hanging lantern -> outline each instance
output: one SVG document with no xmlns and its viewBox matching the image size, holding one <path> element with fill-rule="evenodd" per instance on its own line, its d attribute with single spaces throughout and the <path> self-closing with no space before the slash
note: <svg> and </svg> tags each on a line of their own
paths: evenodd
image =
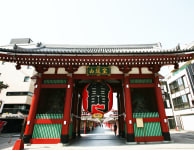
<svg viewBox="0 0 194 150">
<path fill-rule="evenodd" d="M 88 112 L 93 114 L 96 113 L 101 113 L 103 114 L 111 110 L 113 103 L 113 93 L 112 89 L 110 85 L 103 82 L 95 82 L 93 83 L 87 84 L 84 89 L 83 94 L 83 106 L 84 110 Z"/>
</svg>

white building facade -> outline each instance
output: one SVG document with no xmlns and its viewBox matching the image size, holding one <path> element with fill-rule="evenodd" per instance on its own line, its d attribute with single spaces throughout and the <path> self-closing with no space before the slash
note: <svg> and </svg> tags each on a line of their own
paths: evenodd
<svg viewBox="0 0 194 150">
<path fill-rule="evenodd" d="M 172 106 L 172 114 L 174 117 L 176 125 L 176 128 L 182 130 L 190 130 L 194 131 L 194 125 L 193 127 L 194 121 L 194 60 L 190 61 L 185 64 L 177 70 L 173 71 L 166 79 L 169 90 L 169 96 Z M 168 116 L 169 111 L 168 113 L 166 110 L 167 116 Z"/>
<path fill-rule="evenodd" d="M 32 98 L 34 89 L 34 83 L 32 79 L 31 78 L 32 76 L 35 72 L 33 67 L 29 66 L 22 66 L 20 70 L 16 70 L 15 63 L 8 63 L 0 61 L 0 81 L 3 81 L 3 83 L 8 85 L 8 88 L 2 90 L 0 94 L 0 101 L 1 99 L 3 105 L 1 107 L 1 118 L 7 117 L 11 116 L 9 117 L 18 116 L 13 114 L 22 114 L 26 115 L 28 114 Z"/>
</svg>

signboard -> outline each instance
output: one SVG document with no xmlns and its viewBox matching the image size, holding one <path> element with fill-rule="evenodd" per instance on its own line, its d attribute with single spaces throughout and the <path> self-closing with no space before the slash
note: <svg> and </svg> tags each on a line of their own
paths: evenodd
<svg viewBox="0 0 194 150">
<path fill-rule="evenodd" d="M 94 113 L 92 116 L 92 118 L 103 118 L 104 115 L 100 113 Z"/>
<path fill-rule="evenodd" d="M 86 71 L 88 76 L 107 76 L 111 75 L 111 68 L 107 66 L 87 66 L 87 71 Z"/>
<path fill-rule="evenodd" d="M 86 111 L 93 114 L 96 113 L 105 113 L 111 110 L 113 102 L 113 93 L 112 89 L 110 85 L 103 82 L 92 82 L 94 83 L 87 84 L 83 91 L 83 107 L 85 110 Z"/>
<path fill-rule="evenodd" d="M 137 128 L 143 128 L 144 126 L 143 122 L 143 118 L 136 118 L 136 122 Z"/>
</svg>

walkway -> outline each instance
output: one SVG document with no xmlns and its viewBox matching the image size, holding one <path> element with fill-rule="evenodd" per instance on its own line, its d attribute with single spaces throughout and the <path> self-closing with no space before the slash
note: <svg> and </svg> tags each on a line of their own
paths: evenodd
<svg viewBox="0 0 194 150">
<path fill-rule="evenodd" d="M 100 127 L 96 127 L 93 131 L 88 133 L 89 134 L 82 134 L 80 138 L 78 138 L 71 143 L 70 144 L 69 146 L 78 146 L 91 147 L 105 146 L 118 146 L 125 145 L 125 139 L 122 139 L 118 136 L 114 136 L 114 132 L 107 128 Z"/>
<path fill-rule="evenodd" d="M 68 146 L 64 146 L 61 144 L 33 144 L 29 146 L 28 147 L 25 143 L 25 150 L 176 150 L 174 149 L 183 150 L 193 150 L 194 148 L 194 141 L 193 143 L 194 136 L 194 132 L 178 131 L 171 131 L 171 135 L 172 139 L 175 142 L 168 143 L 162 142 L 164 143 L 150 143 L 144 144 L 126 145 L 125 143 L 125 139 L 120 139 L 118 135 L 115 138 L 113 131 L 107 128 L 103 128 L 97 127 L 96 129 L 88 134 L 82 134 L 82 136 L 71 142 Z M 14 146 L 15 140 L 19 137 L 13 137 L 12 141 L 10 142 L 9 143 L 11 134 L 1 134 L 0 137 L 0 150 L 12 150 L 13 144 Z"/>
</svg>

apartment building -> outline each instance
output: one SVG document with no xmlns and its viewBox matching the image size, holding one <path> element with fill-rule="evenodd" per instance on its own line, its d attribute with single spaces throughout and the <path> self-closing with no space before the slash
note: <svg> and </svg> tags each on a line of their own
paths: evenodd
<svg viewBox="0 0 194 150">
<path fill-rule="evenodd" d="M 21 69 L 19 70 L 16 69 L 15 63 L 10 63 L 2 61 L 0 61 L 0 81 L 4 84 L 8 85 L 8 87 L 4 89 L 1 90 L 0 95 L 0 120 L 3 120 L 8 122 L 3 131 L 6 132 L 11 132 L 13 128 L 14 127 L 10 128 L 14 122 L 15 126 L 14 131 L 18 131 L 21 129 L 21 125 L 23 121 L 24 117 L 28 115 L 30 107 L 34 89 L 34 82 L 31 78 L 35 72 L 34 68 L 31 66 L 21 66 Z M 28 42 L 24 40 L 18 41 L 12 40 L 11 43 L 13 44 L 16 42 L 25 42 L 29 43 Z"/>
<path fill-rule="evenodd" d="M 172 104 L 172 108 L 171 111 L 173 116 L 174 116 L 176 127 L 176 129 L 185 130 L 193 130 L 194 132 L 194 125 L 193 127 L 194 121 L 194 60 L 190 61 L 181 66 L 178 70 L 173 70 L 167 78 L 166 76 L 167 86 L 169 90 L 169 98 L 170 100 L 169 105 Z M 168 117 L 170 115 L 168 115 L 170 111 L 167 110 L 168 109 L 167 107 L 166 111 Z"/>
</svg>

